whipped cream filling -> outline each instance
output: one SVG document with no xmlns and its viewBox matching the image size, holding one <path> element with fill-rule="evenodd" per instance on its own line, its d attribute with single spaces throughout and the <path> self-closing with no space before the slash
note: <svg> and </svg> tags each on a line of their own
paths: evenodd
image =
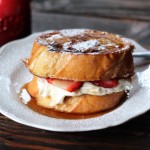
<svg viewBox="0 0 150 150">
<path fill-rule="evenodd" d="M 26 89 L 22 89 L 21 91 L 21 95 L 20 96 L 24 104 L 26 104 L 31 100 L 31 96 L 29 94 Z"/>
<path fill-rule="evenodd" d="M 52 107 L 58 104 L 64 103 L 63 102 L 64 98 L 67 96 L 79 96 L 85 94 L 94 95 L 99 96 L 109 94 L 116 92 L 119 92 L 125 90 L 125 91 L 130 90 L 131 90 L 132 86 L 131 81 L 123 79 L 119 80 L 119 84 L 116 86 L 112 88 L 105 88 L 98 86 L 95 85 L 89 82 L 84 82 L 83 86 L 81 88 L 74 92 L 69 92 L 60 88 L 57 87 L 53 85 L 48 83 L 47 80 L 46 80 L 42 78 L 38 78 L 37 83 L 38 83 L 39 95 L 43 97 L 51 97 L 50 100 L 50 104 L 48 104 Z"/>
</svg>

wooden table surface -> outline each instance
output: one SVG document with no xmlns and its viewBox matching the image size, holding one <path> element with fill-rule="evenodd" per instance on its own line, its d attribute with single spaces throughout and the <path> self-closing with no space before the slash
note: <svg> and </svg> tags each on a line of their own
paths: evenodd
<svg viewBox="0 0 150 150">
<path fill-rule="evenodd" d="M 32 3 L 32 32 L 35 32 L 53 29 L 72 28 L 88 28 L 102 30 L 111 32 L 123 35 L 134 39 L 146 48 L 150 49 L 150 0 L 128 0 L 124 1 L 116 0 L 42 0 L 44 1 L 37 0 L 33 0 Z M 0 114 L 0 150 L 21 149 L 19 150 L 28 149 L 48 150 L 51 149 L 82 149 L 121 150 L 150 150 L 150 111 L 123 124 L 118 126 L 106 129 L 86 132 L 71 133 L 63 132 L 61 133 L 42 130 L 26 126 L 15 122 Z"/>
</svg>

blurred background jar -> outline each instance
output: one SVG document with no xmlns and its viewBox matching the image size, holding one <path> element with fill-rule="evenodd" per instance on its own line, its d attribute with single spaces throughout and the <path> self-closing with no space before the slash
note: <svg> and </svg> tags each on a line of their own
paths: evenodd
<svg viewBox="0 0 150 150">
<path fill-rule="evenodd" d="M 30 0 L 0 0 L 0 46 L 1 46 L 6 43 L 10 41 L 24 37 L 30 34 L 31 29 L 30 16 Z"/>
</svg>

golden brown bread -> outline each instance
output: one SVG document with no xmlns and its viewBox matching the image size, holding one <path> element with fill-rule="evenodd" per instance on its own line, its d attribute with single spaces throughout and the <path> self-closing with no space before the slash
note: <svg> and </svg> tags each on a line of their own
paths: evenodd
<svg viewBox="0 0 150 150">
<path fill-rule="evenodd" d="M 122 99 L 125 95 L 125 92 L 123 91 L 114 93 L 101 96 L 99 96 L 87 95 L 87 94 L 79 96 L 73 97 L 66 97 L 63 104 L 57 104 L 56 106 L 50 107 L 49 102 L 50 104 L 51 99 L 50 97 L 46 97 L 46 98 L 40 96 L 38 93 L 37 77 L 34 77 L 32 81 L 28 84 L 27 91 L 28 89 L 29 94 L 37 100 L 37 105 L 41 106 L 45 108 L 49 108 L 54 109 L 58 111 L 70 113 L 87 114 L 98 112 L 110 109 L 114 107 L 118 104 L 119 104 Z"/>
<path fill-rule="evenodd" d="M 134 68 L 132 54 L 131 54 L 134 47 L 133 45 L 125 40 L 119 36 L 105 32 L 98 31 L 92 30 L 86 30 L 82 32 L 78 31 L 79 34 L 70 34 L 71 30 L 63 30 L 61 31 L 55 31 L 38 37 L 34 42 L 31 55 L 29 59 L 25 63 L 30 72 L 35 75 L 41 77 L 49 77 L 53 78 L 70 80 L 81 81 L 92 81 L 99 80 L 105 78 L 126 78 L 134 74 Z M 71 31 L 74 33 L 74 30 Z"/>
<path fill-rule="evenodd" d="M 118 92 L 101 96 L 99 96 L 87 95 L 87 94 L 79 96 L 73 97 L 66 97 L 63 104 L 59 104 L 53 107 L 50 107 L 49 105 L 50 99 L 49 97 L 43 98 L 45 97 L 39 97 L 41 96 L 36 97 L 37 101 L 37 105 L 47 108 L 49 108 L 54 109 L 58 111 L 70 113 L 83 114 L 89 114 L 98 112 L 108 110 L 114 107 L 118 104 L 119 104 L 123 97 L 125 96 L 125 92 L 123 91 L 119 92 Z"/>
</svg>

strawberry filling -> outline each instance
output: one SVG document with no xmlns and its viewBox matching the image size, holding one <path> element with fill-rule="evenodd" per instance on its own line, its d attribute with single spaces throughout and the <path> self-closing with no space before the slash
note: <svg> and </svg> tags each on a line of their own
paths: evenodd
<svg viewBox="0 0 150 150">
<path fill-rule="evenodd" d="M 117 79 L 112 79 L 110 80 L 106 80 L 94 81 L 90 82 L 93 83 L 95 85 L 106 88 L 112 88 L 118 85 L 119 83 Z"/>
<path fill-rule="evenodd" d="M 54 79 L 50 78 L 46 78 L 47 82 L 51 84 L 55 85 L 55 86 L 65 90 L 71 92 L 78 90 L 83 84 L 83 82 L 77 82 L 66 80 Z"/>
<path fill-rule="evenodd" d="M 55 79 L 51 78 L 46 78 L 47 82 L 51 84 L 55 85 L 55 86 L 70 92 L 71 92 L 78 90 L 81 86 L 82 88 L 82 86 L 84 82 L 78 82 L 66 80 Z M 103 80 L 95 81 L 91 81 L 91 83 L 97 86 L 103 87 L 106 88 L 112 88 L 118 85 L 119 83 L 117 79 L 113 79 L 109 80 Z"/>
</svg>

